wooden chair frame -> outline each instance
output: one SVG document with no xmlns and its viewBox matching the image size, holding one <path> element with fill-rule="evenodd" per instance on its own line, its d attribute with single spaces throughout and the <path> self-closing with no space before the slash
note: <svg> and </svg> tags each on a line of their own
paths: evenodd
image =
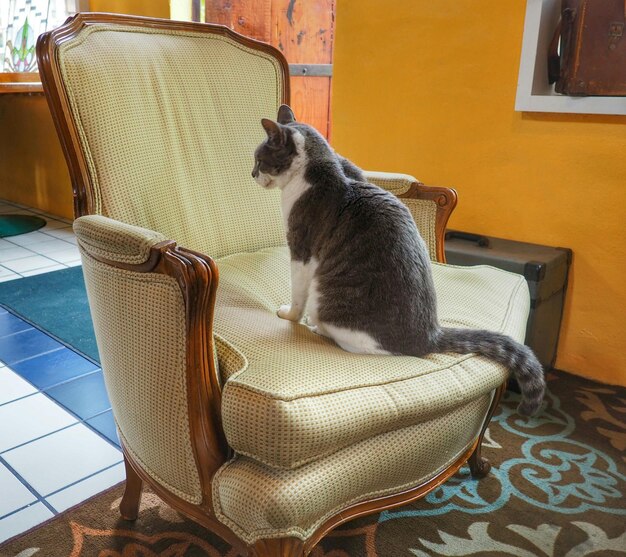
<svg viewBox="0 0 626 557">
<path fill-rule="evenodd" d="M 142 273 L 158 273 L 173 277 L 180 286 L 185 305 L 187 342 L 186 372 L 190 434 L 196 466 L 200 476 L 202 499 L 198 505 L 187 502 L 154 481 L 123 447 L 126 475 L 126 488 L 120 507 L 123 518 L 133 520 L 137 517 L 143 481 L 172 507 L 201 524 L 233 545 L 244 555 L 255 557 L 304 557 L 333 528 L 351 519 L 406 504 L 424 496 L 447 480 L 467 461 L 473 476 L 482 477 L 488 473 L 490 466 L 480 453 L 483 436 L 504 390 L 504 385 L 496 389 L 481 431 L 474 443 L 450 466 L 420 485 L 397 493 L 350 505 L 324 523 L 305 541 L 295 538 L 262 539 L 249 546 L 215 517 L 212 501 L 212 479 L 216 472 L 232 456 L 232 450 L 227 444 L 221 422 L 221 391 L 219 373 L 213 358 L 213 317 L 219 273 L 217 263 L 209 256 L 178 247 L 173 240 L 154 245 L 145 263 L 134 265 L 96 258 L 110 266 Z M 81 216 L 95 213 L 94 192 L 77 130 L 63 85 L 55 51 L 64 41 L 72 39 L 84 28 L 94 24 L 111 23 L 160 29 L 190 31 L 225 35 L 248 47 L 270 53 L 280 61 L 284 71 L 282 102 L 289 103 L 288 65 L 282 54 L 271 46 L 240 35 L 223 26 L 108 14 L 87 13 L 74 16 L 58 29 L 41 35 L 37 44 L 37 56 L 43 85 L 70 172 L 74 196 L 75 216 Z M 417 181 L 400 197 L 435 201 L 437 205 L 436 222 L 437 260 L 445 261 L 443 246 L 446 223 L 457 202 L 456 192 L 448 188 L 425 186 Z"/>
</svg>

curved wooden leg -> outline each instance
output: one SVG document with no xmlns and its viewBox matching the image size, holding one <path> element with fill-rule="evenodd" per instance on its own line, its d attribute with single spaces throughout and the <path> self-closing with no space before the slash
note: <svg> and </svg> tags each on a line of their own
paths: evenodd
<svg viewBox="0 0 626 557">
<path fill-rule="evenodd" d="M 483 425 L 482 429 L 478 438 L 478 442 L 474 451 L 468 460 L 468 464 L 470 468 L 470 472 L 473 478 L 480 479 L 484 477 L 489 473 L 491 466 L 488 460 L 481 456 L 481 451 L 483 439 L 487 428 L 501 398 L 506 388 L 506 383 L 504 383 L 496 389 L 494 396 Z"/>
<path fill-rule="evenodd" d="M 126 484 L 124 493 L 119 507 L 122 518 L 132 521 L 137 519 L 141 496 L 142 486 L 143 482 L 129 463 L 125 455 L 124 456 L 124 460 L 126 475 Z"/>
<path fill-rule="evenodd" d="M 252 546 L 251 557 L 304 557 L 304 548 L 302 540 L 295 538 L 278 538 L 274 539 L 265 539 L 259 540 Z"/>
<path fill-rule="evenodd" d="M 469 459 L 468 462 L 470 468 L 470 472 L 473 478 L 480 479 L 486 476 L 489 472 L 491 468 L 489 461 L 485 458 L 481 456 L 482 436 L 481 434 L 479 443 Z"/>
</svg>

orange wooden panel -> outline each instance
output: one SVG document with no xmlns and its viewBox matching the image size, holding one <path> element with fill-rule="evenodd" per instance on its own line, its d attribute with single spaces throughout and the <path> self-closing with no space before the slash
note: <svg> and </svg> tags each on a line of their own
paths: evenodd
<svg viewBox="0 0 626 557">
<path fill-rule="evenodd" d="M 205 5 L 205 15 L 207 23 L 216 23 L 225 25 L 237 32 L 249 37 L 266 42 L 270 42 L 271 32 L 271 26 L 272 0 L 208 0 Z"/>
<path fill-rule="evenodd" d="M 334 34 L 334 20 L 335 0 L 212 0 L 206 2 L 206 22 L 225 25 L 242 34 L 271 44 L 281 50 L 289 63 L 312 64 L 328 64 L 332 62 L 332 53 Z M 314 125 L 324 136 L 329 137 L 330 113 L 330 77 L 291 77 L 291 105 L 299 120 Z"/>
<path fill-rule="evenodd" d="M 329 130 L 330 77 L 291 77 L 291 106 L 296 116 L 297 120 L 312 125 L 324 136 L 328 138 Z"/>
<path fill-rule="evenodd" d="M 332 63 L 335 0 L 317 0 L 313 1 L 299 0 L 273 0 L 271 18 L 272 22 L 270 42 L 284 53 L 289 63 L 304 63 L 311 64 Z"/>
</svg>

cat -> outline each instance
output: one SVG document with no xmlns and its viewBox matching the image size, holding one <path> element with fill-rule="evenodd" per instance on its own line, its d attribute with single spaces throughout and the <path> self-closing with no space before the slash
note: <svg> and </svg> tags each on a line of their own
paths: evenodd
<svg viewBox="0 0 626 557">
<path fill-rule="evenodd" d="M 291 108 L 282 104 L 276 121 L 263 119 L 261 123 L 268 137 L 256 149 L 252 176 L 261 187 L 280 189 L 283 216 L 291 258 L 292 304 L 281 306 L 277 313 L 280 318 L 300 322 L 307 309 L 308 323 L 317 333 L 331 338 L 343 349 L 356 353 L 405 355 L 421 357 L 435 352 L 476 353 L 508 366 L 520 385 L 522 398 L 518 412 L 527 416 L 538 412 L 543 398 L 545 386 L 542 368 L 531 349 L 502 334 L 485 330 L 440 327 L 437 316 L 436 297 L 428 251 L 409 211 L 396 196 L 368 182 L 360 169 L 334 151 L 322 136 L 311 126 L 297 122 Z"/>
</svg>

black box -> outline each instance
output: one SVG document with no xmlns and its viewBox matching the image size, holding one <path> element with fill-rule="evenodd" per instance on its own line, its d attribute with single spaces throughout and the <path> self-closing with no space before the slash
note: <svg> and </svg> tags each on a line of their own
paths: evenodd
<svg viewBox="0 0 626 557">
<path fill-rule="evenodd" d="M 573 252 L 567 248 L 557 248 L 484 236 L 452 230 L 447 230 L 445 238 L 445 251 L 447 263 L 466 266 L 479 265 L 489 265 L 523 275 L 526 279 L 529 287 L 531 299 L 531 308 L 526 333 L 525 344 L 531 347 L 546 370 L 552 369 L 555 362 L 569 269 Z"/>
</svg>

